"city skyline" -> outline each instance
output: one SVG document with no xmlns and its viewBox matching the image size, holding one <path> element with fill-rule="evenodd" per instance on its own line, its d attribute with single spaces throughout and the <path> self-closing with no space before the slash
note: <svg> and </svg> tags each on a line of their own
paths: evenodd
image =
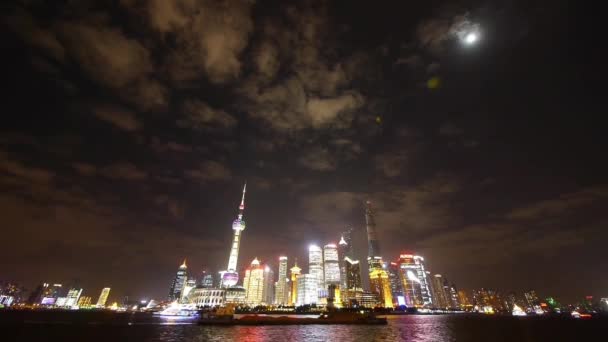
<svg viewBox="0 0 608 342">
<path fill-rule="evenodd" d="M 352 228 L 353 260 L 360 260 L 362 286 L 369 289 L 368 246 L 364 213 L 366 200 L 373 203 L 376 236 L 384 262 L 397 262 L 401 254 L 424 256 L 425 267 L 457 286 L 452 290 L 487 288 L 524 292 L 531 288 L 569 303 L 584 295 L 607 296 L 608 279 L 602 272 L 608 262 L 602 246 L 608 237 L 608 168 L 606 135 L 599 119 L 603 109 L 600 55 L 598 45 L 582 42 L 583 27 L 571 24 L 569 7 L 557 2 L 531 4 L 527 1 L 389 2 L 382 4 L 345 1 L 173 1 L 65 1 L 52 6 L 43 1 L 19 1 L 8 3 L 0 18 L 6 53 L 1 55 L 3 123 L 0 128 L 0 221 L 4 232 L 0 258 L 3 281 L 14 281 L 32 290 L 41 283 L 77 284 L 94 301 L 103 287 L 112 287 L 111 297 L 165 297 L 182 259 L 188 258 L 188 273 L 198 278 L 204 269 L 213 274 L 231 267 L 230 256 L 245 181 L 247 186 L 246 228 L 239 237 L 237 272 L 241 277 L 253 258 L 276 264 L 279 256 L 288 256 L 290 268 L 296 258 L 306 274 L 310 245 L 339 244 L 343 233 Z"/>
</svg>

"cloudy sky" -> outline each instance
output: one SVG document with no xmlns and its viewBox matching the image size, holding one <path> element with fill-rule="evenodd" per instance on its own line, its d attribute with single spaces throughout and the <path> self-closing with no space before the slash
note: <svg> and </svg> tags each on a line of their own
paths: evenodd
<svg viewBox="0 0 608 342">
<path fill-rule="evenodd" d="M 353 227 L 359 256 L 366 257 L 363 202 L 369 198 L 375 205 L 382 254 L 389 261 L 405 250 L 423 255 L 431 272 L 443 274 L 460 288 L 492 287 L 519 291 L 533 287 L 540 293 L 572 301 L 586 294 L 607 295 L 606 256 L 608 190 L 605 133 L 599 122 L 600 102 L 595 85 L 597 57 L 583 52 L 568 25 L 568 8 L 557 1 L 544 5 L 531 1 L 385 2 L 351 1 L 266 1 L 126 0 L 109 2 L 24 0 L 2 7 L 2 122 L 0 134 L 0 215 L 2 224 L 1 279 L 19 281 L 31 288 L 40 281 L 78 282 L 93 296 L 104 286 L 112 286 L 115 295 L 163 297 L 183 257 L 194 274 L 225 268 L 242 185 L 248 181 L 246 222 L 239 263 L 244 268 L 255 256 L 274 264 L 281 253 L 305 263 L 308 244 L 335 242 L 346 227 Z M 467 30 L 478 30 L 480 39 L 471 46 L 460 41 Z"/>
</svg>

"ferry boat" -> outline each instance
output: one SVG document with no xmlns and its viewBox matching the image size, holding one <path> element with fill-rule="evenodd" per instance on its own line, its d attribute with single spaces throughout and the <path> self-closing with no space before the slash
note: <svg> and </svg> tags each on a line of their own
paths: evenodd
<svg viewBox="0 0 608 342">
<path fill-rule="evenodd" d="M 168 318 L 195 318 L 200 315 L 199 311 L 195 305 L 196 304 L 181 304 L 176 301 L 170 304 L 170 306 L 163 310 L 153 314 L 163 317 Z"/>
</svg>

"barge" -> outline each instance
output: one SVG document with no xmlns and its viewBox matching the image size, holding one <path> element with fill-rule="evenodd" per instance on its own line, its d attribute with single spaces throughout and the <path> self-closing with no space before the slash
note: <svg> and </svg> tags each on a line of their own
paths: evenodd
<svg viewBox="0 0 608 342">
<path fill-rule="evenodd" d="M 279 316 L 258 315 L 258 314 L 245 315 L 239 318 L 235 318 L 233 314 L 219 314 L 211 313 L 205 314 L 198 320 L 198 324 L 203 325 L 292 325 L 386 325 L 388 320 L 384 317 L 377 317 L 372 312 L 358 311 L 347 311 L 343 312 L 339 311 L 330 312 L 324 313 L 315 318 L 307 317 Z"/>
</svg>

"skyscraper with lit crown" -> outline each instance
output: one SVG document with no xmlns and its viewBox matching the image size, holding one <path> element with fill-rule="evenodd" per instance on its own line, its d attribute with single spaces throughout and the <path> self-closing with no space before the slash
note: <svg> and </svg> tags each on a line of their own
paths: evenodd
<svg viewBox="0 0 608 342">
<path fill-rule="evenodd" d="M 365 214 L 366 222 L 366 227 L 368 239 L 368 264 L 370 284 L 371 291 L 377 295 L 382 306 L 387 307 L 393 307 L 393 303 L 389 278 L 389 276 L 381 256 L 379 244 L 377 237 L 374 213 L 371 205 L 371 201 L 367 200 Z"/>
<path fill-rule="evenodd" d="M 242 231 L 246 228 L 246 224 L 243 217 L 245 206 L 246 183 L 245 183 L 242 194 L 242 199 L 240 204 L 238 217 L 233 221 L 232 228 L 234 230 L 234 234 L 230 252 L 227 270 L 220 272 L 221 276 L 221 287 L 230 287 L 236 285 L 238 282 L 239 278 L 237 270 L 238 256 Z"/>
<path fill-rule="evenodd" d="M 298 276 L 299 276 L 301 272 L 301 268 L 298 267 L 297 262 L 297 258 L 296 258 L 294 266 L 290 269 L 291 275 L 291 291 L 289 303 L 291 305 L 296 305 L 297 301 L 298 291 Z"/>
<path fill-rule="evenodd" d="M 274 274 L 268 265 L 262 265 L 256 257 L 251 263 L 250 267 L 245 271 L 245 275 L 243 285 L 245 289 L 246 303 L 251 306 L 262 305 L 268 305 L 272 303 L 273 297 L 273 292 Z"/>
<path fill-rule="evenodd" d="M 186 260 L 184 259 L 183 263 L 179 268 L 174 279 L 170 288 L 169 295 L 169 299 L 173 301 L 174 300 L 179 300 L 186 284 L 187 276 L 187 269 Z"/>
<path fill-rule="evenodd" d="M 317 279 L 317 291 L 324 290 L 324 277 L 323 260 L 323 256 L 322 249 L 318 246 L 313 244 L 309 246 L 309 274 Z"/>
<path fill-rule="evenodd" d="M 335 244 L 328 244 L 324 246 L 323 254 L 324 262 L 324 289 L 327 289 L 329 285 L 333 285 L 340 286 L 340 269 L 339 262 L 338 249 Z"/>
</svg>

